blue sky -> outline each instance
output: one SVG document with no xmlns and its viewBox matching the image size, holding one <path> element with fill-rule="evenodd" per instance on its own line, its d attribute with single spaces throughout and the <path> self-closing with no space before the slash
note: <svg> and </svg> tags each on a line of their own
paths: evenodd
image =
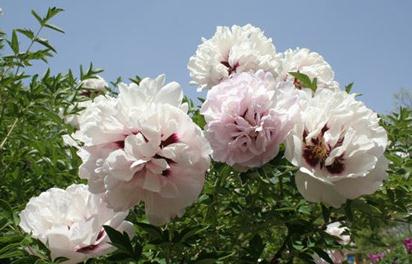
<svg viewBox="0 0 412 264">
<path fill-rule="evenodd" d="M 20 27 L 36 28 L 36 23 L 29 10 L 34 9 L 42 14 L 52 5 L 64 8 L 65 12 L 52 21 L 65 30 L 66 34 L 52 33 L 44 34 L 56 48 L 59 53 L 48 62 L 54 73 L 64 72 L 71 68 L 77 71 L 80 64 L 87 65 L 91 62 L 105 70 L 102 76 L 107 80 L 114 80 L 118 75 L 126 79 L 135 75 L 154 77 L 161 73 L 165 73 L 169 81 L 178 81 L 184 88 L 185 93 L 193 97 L 197 96 L 196 89 L 189 85 L 190 78 L 186 67 L 188 59 L 194 52 L 202 37 L 210 38 L 218 25 L 244 24 L 249 23 L 262 28 L 273 40 L 278 51 L 296 47 L 306 47 L 322 54 L 334 69 L 337 79 L 342 85 L 355 81 L 354 91 L 363 94 L 361 98 L 368 106 L 379 112 L 388 112 L 393 109 L 393 94 L 402 88 L 412 89 L 412 13 L 412 1 L 351 0 L 339 1 L 322 0 L 306 1 L 227 1 L 219 0 L 197 1 L 162 1 L 158 0 L 154 1 L 44 1 L 0 0 L 0 6 L 4 13 L 0 18 L 0 28 L 9 34 L 13 28 Z M 47 68 L 46 64 L 35 64 L 33 71 L 41 73 Z"/>
</svg>

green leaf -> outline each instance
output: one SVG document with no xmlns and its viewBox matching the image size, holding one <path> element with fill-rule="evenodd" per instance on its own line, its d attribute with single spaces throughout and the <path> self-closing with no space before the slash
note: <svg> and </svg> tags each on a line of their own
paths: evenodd
<svg viewBox="0 0 412 264">
<path fill-rule="evenodd" d="M 16 30 L 13 30 L 12 35 L 11 43 L 11 47 L 14 53 L 17 54 L 19 53 L 19 44 L 17 35 Z"/>
<path fill-rule="evenodd" d="M 257 234 L 250 240 L 248 250 L 254 259 L 258 259 L 262 253 L 265 247 L 265 245 L 263 242 L 262 238 Z"/>
<path fill-rule="evenodd" d="M 64 11 L 64 9 L 55 7 L 51 7 L 53 8 L 49 8 L 47 12 L 46 16 L 43 21 L 46 22 L 55 16 L 59 13 L 63 11 Z"/>
<path fill-rule="evenodd" d="M 64 30 L 52 24 L 45 24 L 45 27 L 49 28 L 53 30 L 61 33 L 65 33 Z"/>
<path fill-rule="evenodd" d="M 350 83 L 349 84 L 345 86 L 345 90 L 348 94 L 351 93 L 354 83 L 352 82 Z"/>
<path fill-rule="evenodd" d="M 109 226 L 104 225 L 106 226 L 103 226 L 107 234 L 108 235 L 112 245 L 116 247 L 117 249 L 123 253 L 127 254 L 132 257 L 134 257 L 134 251 L 129 237 L 127 233 L 125 232 L 122 233 L 116 230 Z"/>
<path fill-rule="evenodd" d="M 329 221 L 330 213 L 330 209 L 325 206 L 326 205 L 321 204 L 322 214 L 324 222 L 326 225 Z"/>
<path fill-rule="evenodd" d="M 31 40 L 34 39 L 34 35 L 35 36 L 33 31 L 29 29 L 17 29 L 17 33 L 18 32 L 22 34 Z"/>
<path fill-rule="evenodd" d="M 56 53 L 58 52 L 54 49 L 54 47 L 47 41 L 49 40 L 39 37 L 38 36 L 35 40 L 35 42 L 37 42 L 42 45 Z"/>
<path fill-rule="evenodd" d="M 43 26 L 43 22 L 44 23 L 42 18 L 33 10 L 31 12 L 32 14 L 39 23 L 39 24 Z"/>
<path fill-rule="evenodd" d="M 188 228 L 182 231 L 177 238 L 176 237 L 177 242 L 183 243 L 194 236 L 195 236 L 200 233 L 208 229 L 208 226 L 204 226 L 206 227 L 200 227 Z"/>
<path fill-rule="evenodd" d="M 290 72 L 288 73 L 294 77 L 295 77 L 295 82 L 297 82 L 297 85 L 303 88 L 309 88 L 313 91 L 316 91 L 317 87 L 317 78 L 314 78 L 313 81 L 305 74 L 298 72 Z"/>
<path fill-rule="evenodd" d="M 138 223 L 136 224 L 151 236 L 153 240 L 159 240 L 157 239 L 163 240 L 163 237 L 161 229 L 159 227 L 144 223 Z"/>
<path fill-rule="evenodd" d="M 382 214 L 381 210 L 374 206 L 369 204 L 363 200 L 361 199 L 357 199 L 352 201 L 352 208 L 357 209 L 360 211 L 370 215 Z"/>
<path fill-rule="evenodd" d="M 310 88 L 314 91 L 316 91 L 317 87 L 317 78 L 314 78 L 312 82 L 312 84 Z"/>
<path fill-rule="evenodd" d="M 133 82 L 138 85 L 139 85 L 141 80 L 142 80 L 140 76 L 137 75 L 133 78 L 129 78 L 129 80 Z"/>
</svg>

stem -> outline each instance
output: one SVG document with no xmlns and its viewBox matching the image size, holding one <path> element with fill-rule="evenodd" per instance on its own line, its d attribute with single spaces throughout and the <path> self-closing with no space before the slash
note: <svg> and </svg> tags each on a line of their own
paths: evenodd
<svg viewBox="0 0 412 264">
<path fill-rule="evenodd" d="M 284 195 L 283 192 L 283 175 L 282 173 L 279 177 L 279 182 L 280 194 L 282 198 L 282 200 Z"/>
<path fill-rule="evenodd" d="M 167 247 L 166 259 L 166 263 L 168 264 L 171 263 L 171 257 L 170 259 L 171 253 L 171 248 L 170 241 Z"/>
<path fill-rule="evenodd" d="M 35 41 L 38 37 L 40 33 L 44 26 L 42 25 L 41 25 L 34 37 L 31 41 L 29 45 L 24 54 L 27 54 L 29 52 Z M 20 68 L 20 63 L 19 65 L 18 64 L 14 75 L 17 75 Z M 21 61 L 19 57 L 19 59 L 21 63 Z"/>
<path fill-rule="evenodd" d="M 16 118 L 10 128 L 6 135 L 6 136 L 3 140 L 0 145 L 0 152 L 1 150 L 9 137 L 14 129 L 19 119 L 20 118 Z"/>
</svg>

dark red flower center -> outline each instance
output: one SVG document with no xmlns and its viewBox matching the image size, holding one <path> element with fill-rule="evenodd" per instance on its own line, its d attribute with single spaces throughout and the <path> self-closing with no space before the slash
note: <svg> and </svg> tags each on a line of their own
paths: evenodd
<svg viewBox="0 0 412 264">
<path fill-rule="evenodd" d="M 221 61 L 220 63 L 226 67 L 228 71 L 228 75 L 230 76 L 233 72 L 236 72 L 237 68 L 239 65 L 239 63 L 237 63 L 233 66 L 230 65 L 228 61 Z"/>
<path fill-rule="evenodd" d="M 311 138 L 309 143 L 305 140 L 309 132 L 305 129 L 302 136 L 303 140 L 303 156 L 305 160 L 310 166 L 315 167 L 319 165 L 321 169 L 326 168 L 327 171 L 332 174 L 339 174 L 343 172 L 345 168 L 344 163 L 344 153 L 337 157 L 335 159 L 332 164 L 325 166 L 325 162 L 329 155 L 332 150 L 342 145 L 344 137 L 340 137 L 336 144 L 333 146 L 326 144 L 324 138 L 324 133 L 329 129 L 326 124 L 316 138 Z"/>
<path fill-rule="evenodd" d="M 300 90 L 304 87 L 303 86 L 299 80 L 295 78 L 293 83 L 296 88 Z"/>
<path fill-rule="evenodd" d="M 95 250 L 99 245 L 98 243 L 96 244 L 94 244 L 82 247 L 76 250 L 76 252 L 87 254 L 88 253 L 91 251 Z M 101 230 L 98 235 L 96 239 L 96 242 L 100 240 L 103 236 L 105 233 L 105 231 L 103 230 Z"/>
</svg>

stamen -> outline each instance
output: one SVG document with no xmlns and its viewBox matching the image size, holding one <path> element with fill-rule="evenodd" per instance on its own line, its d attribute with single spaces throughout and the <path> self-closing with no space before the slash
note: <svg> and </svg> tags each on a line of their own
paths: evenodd
<svg viewBox="0 0 412 264">
<path fill-rule="evenodd" d="M 167 177 L 171 174 L 171 173 L 170 169 L 165 169 L 167 170 L 163 170 L 161 175 Z"/>
<path fill-rule="evenodd" d="M 162 141 L 161 140 L 160 147 L 163 148 L 171 144 L 177 143 L 179 139 L 178 138 L 177 134 L 175 133 L 171 134 L 166 140 Z"/>
<path fill-rule="evenodd" d="M 232 67 L 229 63 L 228 61 L 221 61 L 220 63 L 227 67 L 229 77 L 233 72 L 236 72 L 236 70 L 239 65 L 239 63 L 237 63 Z"/>
<path fill-rule="evenodd" d="M 329 155 L 332 150 L 337 147 L 341 146 L 344 140 L 344 136 L 340 137 L 336 144 L 332 147 L 328 144 L 325 143 L 324 136 L 325 132 L 330 129 L 325 125 L 321 130 L 320 134 L 315 138 L 311 138 L 309 145 L 306 141 L 306 139 L 308 132 L 306 129 L 303 131 L 302 138 L 304 144 L 303 149 L 303 157 L 310 166 L 315 167 L 319 165 L 321 169 L 325 167 L 330 173 L 335 174 L 339 174 L 343 172 L 345 167 L 344 164 L 344 153 L 335 159 L 331 165 L 325 166 L 325 162 Z"/>
</svg>

